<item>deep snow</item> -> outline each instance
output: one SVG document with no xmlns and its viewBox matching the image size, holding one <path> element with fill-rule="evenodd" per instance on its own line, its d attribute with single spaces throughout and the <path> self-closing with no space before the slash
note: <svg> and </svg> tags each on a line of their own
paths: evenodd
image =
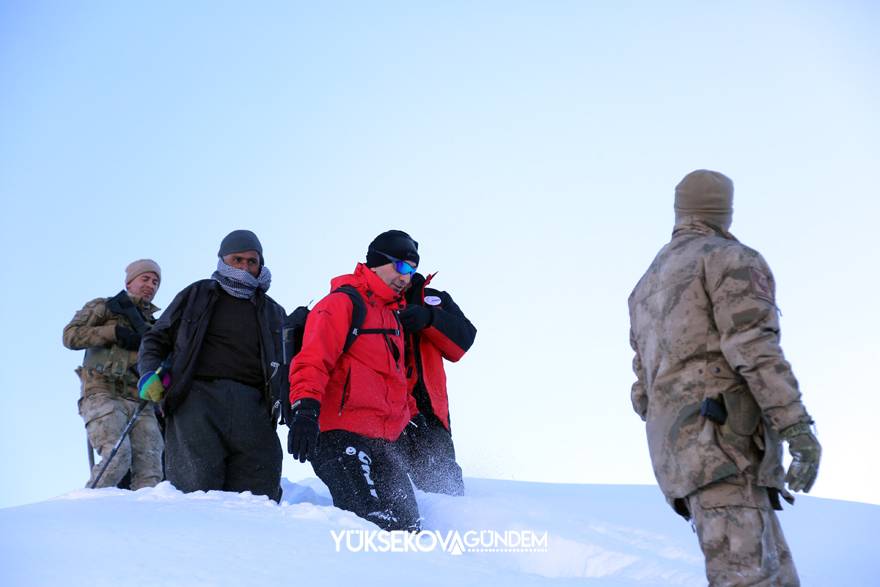
<svg viewBox="0 0 880 587">
<path fill-rule="evenodd" d="M 45 502 L 0 509 L 0 586 L 152 585 L 210 586 L 273 585 L 376 585 L 463 586 L 489 583 L 508 586 L 583 583 L 602 586 L 705 585 L 702 558 L 690 526 L 670 510 L 655 486 L 568 485 L 468 479 L 464 498 L 418 493 L 427 538 L 464 535 L 471 530 L 548 537 L 539 552 L 447 552 L 438 546 L 431 552 L 367 552 L 347 550 L 362 547 L 364 535 L 372 536 L 377 549 L 383 546 L 377 527 L 332 506 L 326 488 L 315 478 L 296 483 L 284 482 L 284 498 L 280 505 L 252 495 L 214 492 L 183 495 L 167 483 L 135 492 L 113 489 L 77 490 Z M 880 521 L 880 506 L 804 497 L 780 515 L 805 587 L 833 585 L 864 586 L 880 584 L 880 562 L 874 538 Z M 421 548 L 428 551 L 435 541 L 422 539 Z M 338 553 L 334 535 L 341 538 Z"/>
</svg>

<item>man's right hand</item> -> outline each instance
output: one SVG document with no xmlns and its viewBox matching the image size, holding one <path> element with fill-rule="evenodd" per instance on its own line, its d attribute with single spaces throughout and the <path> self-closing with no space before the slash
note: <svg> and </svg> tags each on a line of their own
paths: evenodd
<svg viewBox="0 0 880 587">
<path fill-rule="evenodd" d="M 789 443 L 789 451 L 792 456 L 792 461 L 786 475 L 786 481 L 791 491 L 800 491 L 809 492 L 817 477 L 821 454 L 821 446 L 812 431 L 809 423 L 803 422 L 792 425 L 781 431 L 780 436 Z"/>
<path fill-rule="evenodd" d="M 405 433 L 416 442 L 427 434 L 428 424 L 426 417 L 420 413 L 416 413 L 411 419 L 405 428 Z"/>
<path fill-rule="evenodd" d="M 115 336 L 119 346 L 127 350 L 136 351 L 138 350 L 141 342 L 141 335 L 130 329 L 120 325 L 116 325 L 115 330 Z"/>
<path fill-rule="evenodd" d="M 319 432 L 318 418 L 320 411 L 320 402 L 312 398 L 299 399 L 291 406 L 292 420 L 289 425 L 288 442 L 288 452 L 296 459 L 303 463 L 313 457 L 317 444 Z"/>
<path fill-rule="evenodd" d="M 170 378 L 168 374 L 163 372 L 161 366 L 158 370 L 145 373 L 139 380 L 137 385 L 139 397 L 143 400 L 147 400 L 157 403 L 163 399 L 166 389 L 170 384 Z"/>
</svg>

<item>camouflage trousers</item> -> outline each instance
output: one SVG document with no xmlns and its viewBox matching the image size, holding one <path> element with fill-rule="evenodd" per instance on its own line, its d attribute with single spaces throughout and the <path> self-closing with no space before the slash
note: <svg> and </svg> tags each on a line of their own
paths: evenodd
<svg viewBox="0 0 880 587">
<path fill-rule="evenodd" d="M 752 586 L 757 587 L 798 587 L 800 584 L 791 554 L 765 488 L 759 487 L 743 476 L 731 479 L 717 482 L 696 491 L 687 497 L 687 502 L 705 559 L 706 572 L 710 587 Z"/>
<path fill-rule="evenodd" d="M 151 406 L 147 406 L 140 415 L 98 483 L 97 487 L 115 487 L 131 469 L 131 489 L 136 490 L 145 487 L 153 487 L 163 479 L 162 464 L 163 440 L 155 414 Z M 79 400 L 79 412 L 85 423 L 89 441 L 102 458 L 92 469 L 90 478 L 86 486 L 89 487 L 102 468 L 104 459 L 109 455 L 138 406 L 138 401 L 121 397 L 109 387 L 101 390 L 90 389 L 90 393 Z"/>
</svg>

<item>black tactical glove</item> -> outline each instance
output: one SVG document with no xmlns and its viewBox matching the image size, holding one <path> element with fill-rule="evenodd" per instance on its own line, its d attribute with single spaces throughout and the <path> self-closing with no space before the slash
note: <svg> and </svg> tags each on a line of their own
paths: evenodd
<svg viewBox="0 0 880 587">
<path fill-rule="evenodd" d="M 298 400 L 291 406 L 292 414 L 292 420 L 289 425 L 288 442 L 288 452 L 296 459 L 303 463 L 312 458 L 316 449 L 319 432 L 318 418 L 320 411 L 320 402 L 310 398 Z"/>
<path fill-rule="evenodd" d="M 420 305 L 409 305 L 399 312 L 400 322 L 406 332 L 416 332 L 428 327 L 432 323 L 433 317 L 433 312 L 427 307 Z"/>
<path fill-rule="evenodd" d="M 781 437 L 788 442 L 790 452 L 792 460 L 786 475 L 786 482 L 791 491 L 800 491 L 809 492 L 816 479 L 821 456 L 821 447 L 817 439 L 812 432 L 809 423 L 801 422 L 788 427 L 780 432 Z"/>
<path fill-rule="evenodd" d="M 127 350 L 136 351 L 138 350 L 141 342 L 141 335 L 130 329 L 117 324 L 115 328 L 115 335 L 118 345 Z"/>
</svg>

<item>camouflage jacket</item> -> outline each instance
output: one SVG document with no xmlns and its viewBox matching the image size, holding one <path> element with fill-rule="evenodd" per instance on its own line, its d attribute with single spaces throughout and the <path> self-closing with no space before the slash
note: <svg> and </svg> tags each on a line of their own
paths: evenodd
<svg viewBox="0 0 880 587">
<path fill-rule="evenodd" d="M 792 424 L 811 420 L 802 404 L 798 384 L 781 349 L 774 280 L 769 268 L 759 253 L 739 243 L 732 235 L 692 218 L 676 225 L 671 242 L 662 248 L 630 296 L 631 344 L 636 354 L 632 365 L 638 380 L 632 386 L 631 399 L 634 410 L 645 420 L 652 465 L 659 484 L 670 503 L 712 482 L 742 472 L 757 480 L 759 485 L 779 489 L 784 495 L 781 442 L 777 432 Z M 723 402 L 729 415 L 723 426 L 700 415 L 700 407 L 705 397 Z"/>
<path fill-rule="evenodd" d="M 63 333 L 63 345 L 72 350 L 86 350 L 83 363 L 76 371 L 83 383 L 82 396 L 101 391 L 114 390 L 129 397 L 137 398 L 137 350 L 128 350 L 118 345 L 116 338 L 116 325 L 136 330 L 127 316 L 111 310 L 111 301 L 115 298 L 98 298 L 88 302 L 65 327 Z M 132 300 L 148 325 L 154 323 L 153 315 L 159 308 L 150 303 L 145 304 Z"/>
</svg>

